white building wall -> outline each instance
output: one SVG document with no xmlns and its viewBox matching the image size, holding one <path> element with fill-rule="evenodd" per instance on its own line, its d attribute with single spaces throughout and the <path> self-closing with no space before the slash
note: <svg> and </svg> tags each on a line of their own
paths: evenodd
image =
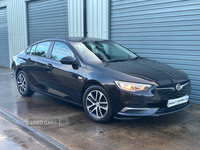
<svg viewBox="0 0 200 150">
<path fill-rule="evenodd" d="M 26 13 L 26 4 L 25 0 L 0 0 L 0 7 L 4 7 L 6 6 L 7 10 L 7 14 L 8 32 L 9 48 L 10 66 L 12 62 L 12 56 L 18 53 L 27 47 L 27 32 Z"/>
<path fill-rule="evenodd" d="M 26 1 L 30 1 L 28 0 L 0 0 L 0 8 L 6 6 L 7 8 L 7 14 L 8 32 L 9 48 L 10 66 L 12 62 L 12 56 L 20 52 L 28 46 L 27 29 L 27 22 L 26 5 Z M 109 0 L 86 0 L 87 18 L 87 32 L 88 32 L 87 36 L 90 37 L 94 37 L 98 38 L 109 39 Z M 68 0 L 68 12 L 69 16 L 68 20 L 69 24 L 69 36 L 79 37 L 83 37 L 84 35 L 84 14 L 83 10 L 84 0 Z"/>
<path fill-rule="evenodd" d="M 68 0 L 68 19 L 69 37 L 83 37 L 84 35 L 84 31 L 83 10 L 84 0 Z"/>
<path fill-rule="evenodd" d="M 87 37 L 93 37 L 98 38 L 109 39 L 109 0 L 86 0 L 86 8 L 87 32 Z M 72 37 L 83 37 L 84 35 L 84 13 L 83 9 L 84 5 L 84 0 L 68 0 L 68 11 L 69 17 L 68 15 L 69 21 L 69 36 Z"/>
<path fill-rule="evenodd" d="M 105 39 L 109 39 L 109 0 L 87 0 L 86 3 L 87 3 L 86 7 L 87 11 L 87 32 L 88 32 L 87 36 L 90 37 L 101 38 Z"/>
</svg>

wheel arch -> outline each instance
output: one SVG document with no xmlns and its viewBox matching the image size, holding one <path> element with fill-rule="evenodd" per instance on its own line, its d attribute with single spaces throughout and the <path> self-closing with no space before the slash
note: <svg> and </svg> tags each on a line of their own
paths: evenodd
<svg viewBox="0 0 200 150">
<path fill-rule="evenodd" d="M 16 80 L 17 80 L 17 76 L 20 71 L 24 69 L 20 68 L 17 68 L 15 75 Z"/>
<path fill-rule="evenodd" d="M 84 85 L 81 92 L 81 103 L 83 100 L 83 96 L 85 92 L 90 86 L 97 85 L 105 89 L 103 85 L 99 82 L 95 80 L 88 80 Z"/>
<path fill-rule="evenodd" d="M 107 91 L 105 89 L 106 87 L 102 84 L 97 81 L 93 80 L 89 81 L 87 81 L 83 87 L 82 94 L 82 101 L 83 107 L 87 116 L 93 121 L 95 122 L 102 123 L 106 123 L 112 118 L 113 114 L 111 102 L 109 99 L 110 99 L 108 93 L 107 95 Z M 97 117 L 95 117 L 89 112 L 91 111 L 87 109 L 87 104 L 85 100 L 83 100 L 83 97 L 86 90 L 90 87 L 92 86 L 96 86 L 96 89 L 98 85 L 99 87 L 99 89 L 102 93 L 102 89 L 105 97 L 106 97 L 107 101 L 107 107 L 106 105 L 107 109 L 106 112 L 103 114 L 101 110 L 101 114 L 100 118 L 99 119 L 97 114 Z M 98 111 L 98 109 L 100 109 L 99 103 L 97 107 L 97 104 L 95 107 L 97 108 L 98 107 L 99 108 L 95 110 Z M 100 112 L 95 112 L 98 114 L 100 113 Z M 92 91 L 87 91 L 89 92 L 90 92 Z M 95 89 L 94 87 L 93 90 Z"/>
</svg>

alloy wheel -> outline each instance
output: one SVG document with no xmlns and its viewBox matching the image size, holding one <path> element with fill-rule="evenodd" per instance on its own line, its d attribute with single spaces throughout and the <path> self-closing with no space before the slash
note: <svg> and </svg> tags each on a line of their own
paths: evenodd
<svg viewBox="0 0 200 150">
<path fill-rule="evenodd" d="M 18 88 L 21 93 L 25 93 L 27 89 L 27 84 L 25 76 L 23 74 L 19 74 L 18 78 L 17 79 L 17 84 Z"/>
<path fill-rule="evenodd" d="M 104 117 L 107 114 L 108 110 L 108 101 L 106 97 L 101 91 L 97 90 L 95 90 L 91 91 L 87 96 L 86 103 L 87 112 L 88 111 L 90 115 L 94 117 L 99 119 Z"/>
</svg>

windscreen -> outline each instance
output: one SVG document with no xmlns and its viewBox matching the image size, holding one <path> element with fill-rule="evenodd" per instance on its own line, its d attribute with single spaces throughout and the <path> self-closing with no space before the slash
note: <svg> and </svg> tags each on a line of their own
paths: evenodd
<svg viewBox="0 0 200 150">
<path fill-rule="evenodd" d="M 83 57 L 85 60 L 95 62 L 109 62 L 130 60 L 134 59 L 138 56 L 132 52 L 118 44 L 110 41 L 97 41 L 93 42 L 74 42 L 70 44 L 74 47 L 81 57 Z"/>
</svg>

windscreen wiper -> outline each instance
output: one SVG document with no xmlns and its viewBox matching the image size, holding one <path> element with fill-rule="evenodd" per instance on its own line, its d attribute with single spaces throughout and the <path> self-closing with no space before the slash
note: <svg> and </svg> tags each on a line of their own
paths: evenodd
<svg viewBox="0 0 200 150">
<path fill-rule="evenodd" d="M 121 59 L 113 59 L 115 60 L 106 61 L 109 62 L 118 62 L 123 61 L 127 61 L 128 59 L 123 60 Z"/>
<path fill-rule="evenodd" d="M 127 61 L 134 60 L 140 57 L 138 57 L 137 55 L 137 57 L 130 59 L 116 59 L 108 61 L 106 62 L 114 62 Z"/>
</svg>

